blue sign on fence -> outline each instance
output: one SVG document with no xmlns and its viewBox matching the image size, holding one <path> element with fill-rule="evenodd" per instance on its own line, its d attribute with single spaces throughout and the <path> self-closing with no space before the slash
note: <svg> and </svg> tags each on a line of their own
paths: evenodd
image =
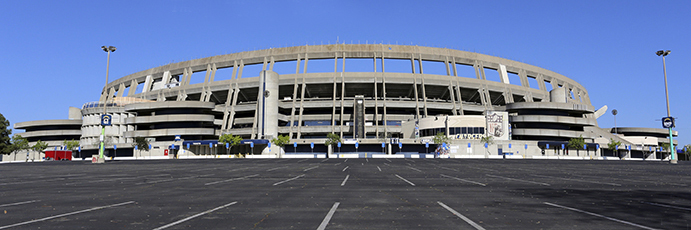
<svg viewBox="0 0 691 230">
<path fill-rule="evenodd" d="M 187 146 L 186 146 L 189 151 L 190 148 L 190 143 L 187 143 Z"/>
<path fill-rule="evenodd" d="M 385 148 L 385 143 L 383 142 L 381 146 L 383 147 L 381 148 Z"/>
<path fill-rule="evenodd" d="M 293 144 L 294 148 L 297 148 L 297 143 L 295 141 Z"/>
<path fill-rule="evenodd" d="M 313 150 L 314 146 L 314 143 L 312 142 L 311 141 L 310 146 Z"/>
<path fill-rule="evenodd" d="M 226 148 L 229 148 L 229 143 L 226 143 Z"/>
<path fill-rule="evenodd" d="M 341 148 L 339 147 L 341 147 L 341 142 L 337 142 L 337 147 Z"/>
<path fill-rule="evenodd" d="M 399 144 L 399 149 L 402 148 L 402 143 L 401 142 L 397 143 Z"/>
<path fill-rule="evenodd" d="M 254 146 L 254 142 L 250 142 L 250 147 L 253 148 Z"/>
<path fill-rule="evenodd" d="M 357 141 L 355 144 L 355 148 L 358 148 L 359 147 L 359 143 Z"/>
<path fill-rule="evenodd" d="M 468 148 L 471 148 L 471 143 L 468 143 Z"/>
</svg>

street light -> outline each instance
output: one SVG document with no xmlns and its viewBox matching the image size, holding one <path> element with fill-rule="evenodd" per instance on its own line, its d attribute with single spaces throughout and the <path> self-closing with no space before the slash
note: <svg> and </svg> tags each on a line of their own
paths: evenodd
<svg viewBox="0 0 691 230">
<path fill-rule="evenodd" d="M 102 125 L 102 131 L 101 135 L 102 137 L 100 141 L 99 158 L 99 159 L 103 159 L 104 158 L 105 146 L 105 126 L 103 123 L 103 116 L 106 115 L 106 111 L 107 95 L 108 94 L 107 89 L 109 71 L 109 67 L 110 53 L 116 51 L 116 47 L 112 46 L 101 46 L 102 50 L 108 53 L 107 61 L 106 80 L 104 88 L 104 92 L 105 96 L 103 102 L 103 109 L 101 127 Z"/>
<path fill-rule="evenodd" d="M 666 69 L 665 56 L 667 56 L 672 51 L 668 50 L 664 51 L 665 50 L 660 50 L 656 52 L 656 55 L 661 56 L 662 56 L 663 63 L 663 67 L 665 86 L 666 99 L 667 111 L 667 117 L 671 117 L 670 110 L 669 102 L 669 98 L 667 82 Z M 670 163 L 673 164 L 677 164 L 677 160 L 675 156 L 675 150 L 673 140 L 672 129 L 671 125 L 668 129 L 669 131 L 670 148 L 671 156 Z"/>
<path fill-rule="evenodd" d="M 616 116 L 618 113 L 619 112 L 615 109 L 614 109 L 611 111 L 614 117 L 614 127 L 615 135 L 618 135 L 617 127 L 616 122 Z"/>
</svg>

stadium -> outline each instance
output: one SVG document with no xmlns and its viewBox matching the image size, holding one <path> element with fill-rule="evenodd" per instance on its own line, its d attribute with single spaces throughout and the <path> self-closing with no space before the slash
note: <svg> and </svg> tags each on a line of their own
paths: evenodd
<svg viewBox="0 0 691 230">
<path fill-rule="evenodd" d="M 670 141 L 665 137 L 666 129 L 632 127 L 615 130 L 598 126 L 596 119 L 607 112 L 607 107 L 596 108 L 591 104 L 588 91 L 575 80 L 543 68 L 503 58 L 471 52 L 442 48 L 400 45 L 372 44 L 334 44 L 265 49 L 209 57 L 164 65 L 128 75 L 107 83 L 98 101 L 85 103 L 81 108 L 70 108 L 70 119 L 20 122 L 15 125 L 30 142 L 48 141 L 50 149 L 59 147 L 63 140 L 79 139 L 81 147 L 74 157 L 82 158 L 97 154 L 101 135 L 100 117 L 105 107 L 106 113 L 112 115 L 112 126 L 106 126 L 105 144 L 110 156 L 116 151 L 118 156 L 135 157 L 172 157 L 173 153 L 183 156 L 231 155 L 239 153 L 268 157 L 286 157 L 312 154 L 316 157 L 355 155 L 369 157 L 381 154 L 410 157 L 434 152 L 433 136 L 443 132 L 451 141 L 445 153 L 450 157 L 476 157 L 493 158 L 506 156 L 526 158 L 573 157 L 624 157 L 644 159 L 665 159 L 670 151 L 658 147 Z M 227 150 L 218 140 L 221 134 L 239 135 L 244 139 L 243 144 Z M 145 153 L 133 149 L 133 137 L 146 137 L 153 148 Z M 338 134 L 343 140 L 343 145 L 330 147 L 323 145 L 329 133 Z M 582 149 L 569 150 L 565 146 L 569 140 L 581 137 L 587 142 Z M 267 141 L 280 135 L 290 136 L 290 142 L 281 149 Z M 607 145 L 614 140 L 620 142 L 619 151 L 608 150 Z M 482 138 L 492 136 L 490 143 Z"/>
</svg>

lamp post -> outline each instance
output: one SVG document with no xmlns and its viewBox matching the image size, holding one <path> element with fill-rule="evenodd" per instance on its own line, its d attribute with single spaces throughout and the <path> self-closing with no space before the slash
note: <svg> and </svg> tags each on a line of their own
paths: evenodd
<svg viewBox="0 0 691 230">
<path fill-rule="evenodd" d="M 618 113 L 619 112 L 615 109 L 614 109 L 611 111 L 614 117 L 614 127 L 615 135 L 618 135 L 616 121 L 616 116 Z"/>
<path fill-rule="evenodd" d="M 663 64 L 663 69 L 665 85 L 666 102 L 667 110 L 667 117 L 671 118 L 669 102 L 669 98 L 667 82 L 666 69 L 665 56 L 667 56 L 672 51 L 668 50 L 664 51 L 665 50 L 660 50 L 656 52 L 656 55 L 661 56 L 662 56 Z M 673 140 L 672 128 L 671 126 L 667 129 L 669 130 L 670 150 L 671 155 L 670 162 L 672 164 L 677 164 L 677 160 L 675 156 L 675 151 Z"/>
<path fill-rule="evenodd" d="M 106 107 L 108 90 L 107 88 L 109 71 L 109 67 L 110 53 L 116 51 L 116 47 L 112 46 L 101 46 L 102 50 L 108 53 L 107 61 L 106 80 L 104 88 L 104 92 L 105 96 L 103 102 L 103 109 L 102 120 L 101 124 L 102 128 L 99 153 L 99 158 L 102 159 L 104 158 L 105 146 L 105 124 L 103 124 L 103 118 L 106 114 Z"/>
</svg>

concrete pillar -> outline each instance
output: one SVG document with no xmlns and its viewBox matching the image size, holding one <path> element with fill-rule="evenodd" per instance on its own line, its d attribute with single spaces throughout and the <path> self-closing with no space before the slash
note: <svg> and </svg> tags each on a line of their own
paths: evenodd
<svg viewBox="0 0 691 230">
<path fill-rule="evenodd" d="M 258 103 L 259 105 L 258 111 L 259 115 L 258 128 L 258 138 L 263 139 L 270 139 L 278 137 L 278 94 L 279 76 L 276 72 L 263 70 L 260 74 Z"/>
<path fill-rule="evenodd" d="M 130 84 L 128 94 L 127 96 L 130 97 L 134 95 L 135 95 L 135 94 L 137 90 L 138 82 L 137 83 L 136 79 L 133 79 Z"/>
<path fill-rule="evenodd" d="M 146 78 L 144 86 L 143 90 L 142 88 L 142 93 L 145 93 L 150 91 L 152 86 L 153 80 L 153 76 L 151 75 L 147 75 Z"/>
</svg>

